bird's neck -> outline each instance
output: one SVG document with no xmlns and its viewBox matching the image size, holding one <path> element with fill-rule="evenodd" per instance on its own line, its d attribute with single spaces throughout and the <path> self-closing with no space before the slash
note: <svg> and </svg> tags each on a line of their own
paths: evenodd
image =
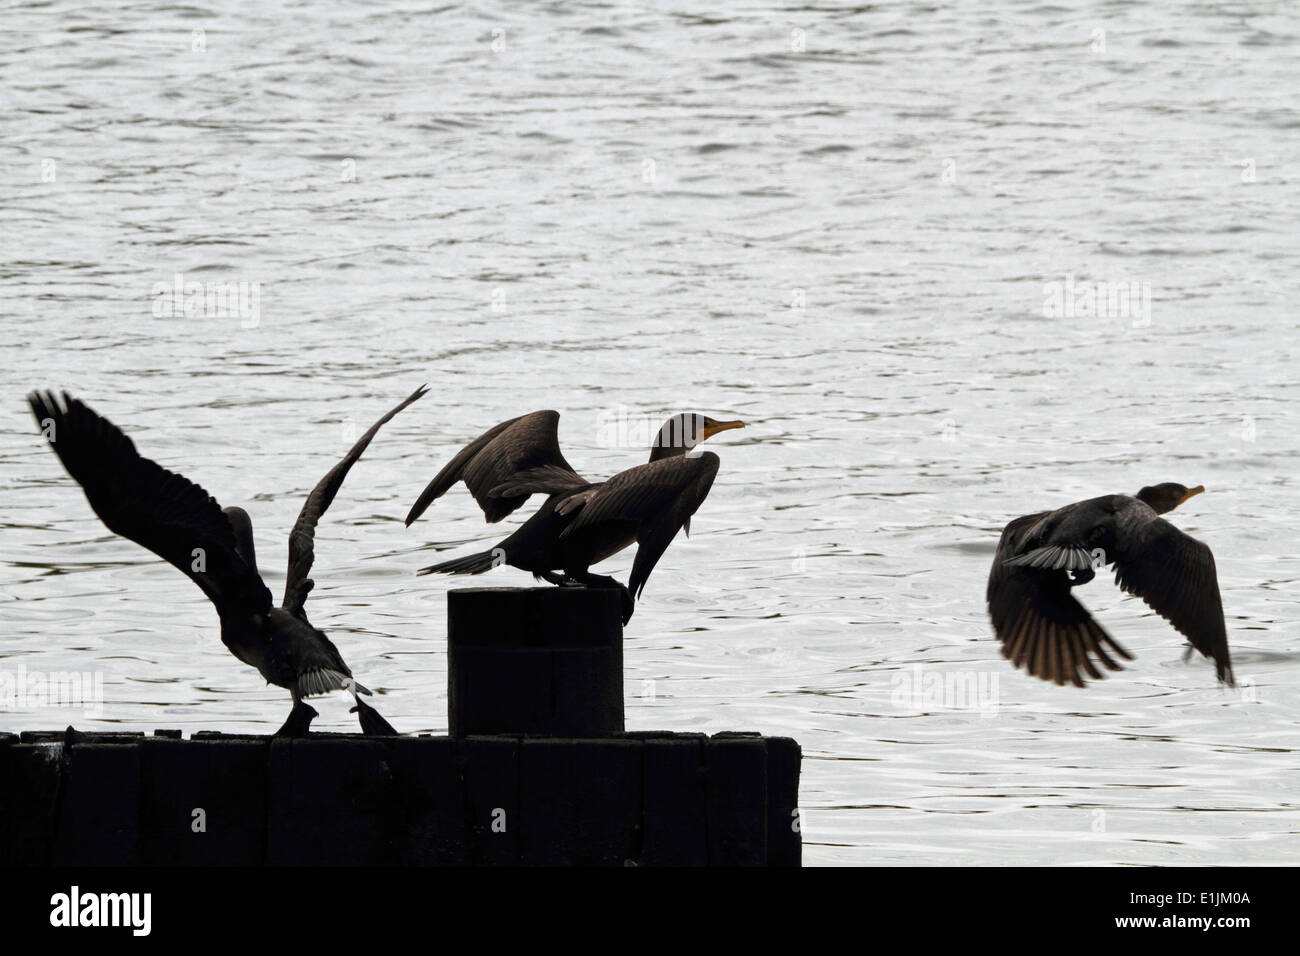
<svg viewBox="0 0 1300 956">
<path fill-rule="evenodd" d="M 669 458 L 678 457 L 685 455 L 688 449 L 680 445 L 663 445 L 657 442 L 651 447 L 649 459 L 650 463 Z"/>
</svg>

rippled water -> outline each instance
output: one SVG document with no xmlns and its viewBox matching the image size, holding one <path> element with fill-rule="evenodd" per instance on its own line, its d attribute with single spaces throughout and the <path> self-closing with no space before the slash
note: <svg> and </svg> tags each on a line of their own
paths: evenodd
<svg viewBox="0 0 1300 956">
<path fill-rule="evenodd" d="M 688 540 L 677 540 L 653 576 L 626 637 L 629 727 L 792 734 L 803 744 L 806 857 L 810 863 L 1287 863 L 1299 850 L 1297 412 L 1297 23 L 1290 3 L 1181 4 L 1171 20 L 1136 2 L 767 7 L 725 4 L 706 15 L 618 3 L 480 3 L 467 8 L 330 3 L 129 4 L 104 15 L 63 1 L 10 6 L 0 44 L 5 202 L 0 273 L 0 484 L 4 501 L 0 655 L 9 669 L 103 671 L 103 717 L 44 708 L 2 714 L 3 729 L 78 727 L 274 730 L 288 701 L 225 651 L 209 604 L 181 575 L 104 529 L 36 434 L 21 397 L 32 386 L 67 387 L 124 426 L 144 452 L 252 512 L 269 584 L 282 586 L 285 536 L 307 491 L 371 419 L 424 380 L 433 392 L 385 428 L 320 527 L 311 612 L 403 731 L 445 731 L 444 595 L 450 581 L 413 578 L 432 544 L 464 550 L 496 541 L 461 488 L 410 530 L 399 520 L 435 469 L 487 424 L 539 407 L 562 409 L 561 442 L 579 471 L 600 477 L 643 460 L 645 450 L 603 443 L 600 415 L 700 409 L 751 423 L 712 442 L 724 466 Z M 1210 488 L 1173 519 L 1215 549 L 1240 689 L 1217 689 L 1208 662 L 1183 663 L 1177 634 L 1100 578 L 1082 597 L 1138 661 L 1085 692 L 1031 681 L 1000 659 L 983 610 L 983 582 L 1000 527 L 1014 515 L 1163 479 Z M 1151 309 L 1119 317 L 1048 314 L 1049 282 L 1137 283 Z M 162 294 L 180 281 L 250 283 L 257 311 L 170 315 Z M 984 679 L 995 707 L 952 709 L 906 692 L 935 674 Z M 320 729 L 355 727 L 339 695 L 322 702 Z M 501 569 L 481 583 L 527 584 L 524 573 Z M 603 566 L 625 576 L 630 553 Z"/>
</svg>

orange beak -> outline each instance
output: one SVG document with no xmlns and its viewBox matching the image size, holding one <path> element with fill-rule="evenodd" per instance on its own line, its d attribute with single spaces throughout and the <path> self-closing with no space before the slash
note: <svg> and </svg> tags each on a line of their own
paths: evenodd
<svg viewBox="0 0 1300 956">
<path fill-rule="evenodd" d="M 1192 497 L 1199 494 L 1204 493 L 1206 488 L 1202 485 L 1189 489 L 1179 502 L 1180 505 Z"/>
<path fill-rule="evenodd" d="M 745 428 L 745 423 L 739 420 L 723 422 L 716 422 L 711 420 L 704 425 L 703 434 L 703 439 L 708 439 L 719 432 L 732 429 Z"/>
</svg>

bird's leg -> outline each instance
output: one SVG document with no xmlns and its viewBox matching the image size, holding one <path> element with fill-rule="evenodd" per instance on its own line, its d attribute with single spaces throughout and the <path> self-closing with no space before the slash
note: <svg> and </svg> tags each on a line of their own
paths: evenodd
<svg viewBox="0 0 1300 956">
<path fill-rule="evenodd" d="M 396 736 L 400 734 L 372 707 L 367 704 L 354 692 L 355 706 L 350 709 L 350 713 L 357 713 L 360 725 L 364 734 L 374 736 Z"/>
<path fill-rule="evenodd" d="M 1194 645 L 1188 641 L 1182 659 L 1183 663 L 1187 663 L 1192 659 L 1195 649 Z"/>
<path fill-rule="evenodd" d="M 293 707 L 288 718 L 274 736 L 308 736 L 311 721 L 319 714 L 314 708 L 302 701 L 297 691 L 292 689 Z"/>
<path fill-rule="evenodd" d="M 568 577 L 583 586 L 593 588 L 613 588 L 620 591 L 623 611 L 622 618 L 623 626 L 627 625 L 634 611 L 635 603 L 629 591 L 623 584 L 612 577 L 594 574 L 585 571 L 566 571 Z"/>
</svg>

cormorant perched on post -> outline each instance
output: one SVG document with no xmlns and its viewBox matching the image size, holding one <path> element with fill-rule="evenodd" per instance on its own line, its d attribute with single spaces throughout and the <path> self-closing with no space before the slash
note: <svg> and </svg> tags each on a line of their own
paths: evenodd
<svg viewBox="0 0 1300 956">
<path fill-rule="evenodd" d="M 1096 680 L 1103 677 L 1090 655 L 1112 670 L 1124 669 L 1106 650 L 1131 661 L 1133 657 L 1100 627 L 1070 592 L 1072 588 L 1092 580 L 1098 567 L 1114 564 L 1117 586 L 1139 597 L 1175 627 L 1201 655 L 1214 660 L 1219 680 L 1231 686 L 1234 682 L 1214 559 L 1210 549 L 1160 517 L 1204 490 L 1203 485 L 1190 489 L 1174 482 L 1141 488 L 1136 497 L 1109 495 L 1014 519 L 1003 531 L 988 582 L 987 597 L 990 616 L 1004 656 L 1035 677 L 1084 687 L 1081 671 Z"/>
<path fill-rule="evenodd" d="M 308 576 L 313 563 L 315 525 L 333 500 L 347 474 L 382 426 L 427 391 L 423 386 L 381 417 L 319 482 L 308 497 L 289 536 L 288 571 L 282 608 L 272 607 L 272 597 L 257 569 L 251 522 L 243 508 L 221 506 L 202 487 L 138 454 L 133 443 L 117 426 L 65 392 L 61 401 L 51 392 L 32 392 L 27 398 L 39 426 L 71 476 L 82 486 L 93 510 L 110 530 L 143 546 L 182 571 L 200 587 L 218 610 L 222 641 L 239 660 L 256 668 L 268 682 L 290 690 L 294 707 L 278 735 L 303 735 L 318 712 L 301 699 L 338 689 L 351 692 L 365 734 L 393 734 L 397 732 L 357 695 L 372 692 L 355 681 L 334 644 L 308 621 L 303 604 L 315 584 Z"/>
<path fill-rule="evenodd" d="M 651 448 L 649 462 L 622 472 L 604 482 L 592 483 L 578 475 L 560 453 L 557 433 L 559 412 L 546 409 L 516 418 L 491 428 L 459 452 L 424 489 L 405 519 L 408 526 L 458 481 L 464 481 L 490 523 L 497 522 L 523 505 L 533 492 L 549 496 L 537 513 L 493 549 L 421 569 L 418 573 L 479 574 L 503 563 L 525 570 L 552 584 L 618 588 L 622 592 L 625 625 L 654 567 L 680 528 L 689 533 L 690 519 L 707 496 L 719 466 L 719 457 L 709 452 L 687 458 L 687 452 L 719 431 L 745 427 L 743 421 L 717 421 L 698 413 L 675 414 L 661 427 Z M 612 577 L 592 574 L 588 568 L 635 542 L 638 546 L 627 588 Z"/>
</svg>

